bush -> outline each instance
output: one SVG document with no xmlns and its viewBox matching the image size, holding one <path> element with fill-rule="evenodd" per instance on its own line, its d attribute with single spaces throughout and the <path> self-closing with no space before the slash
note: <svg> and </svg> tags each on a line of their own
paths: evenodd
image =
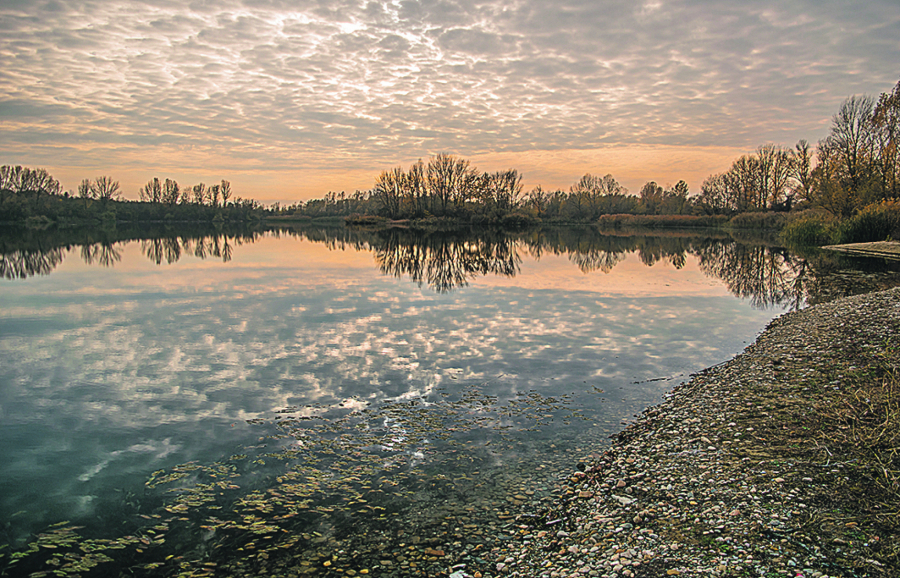
<svg viewBox="0 0 900 578">
<path fill-rule="evenodd" d="M 887 240 L 900 235 L 900 203 L 893 201 L 867 205 L 857 214 L 841 224 L 837 235 L 839 243 L 850 243 L 867 242 Z"/>
<path fill-rule="evenodd" d="M 780 240 L 786 245 L 804 247 L 827 245 L 833 243 L 837 235 L 836 222 L 833 216 L 823 212 L 807 211 L 797 215 L 788 221 L 782 229 L 779 235 Z"/>
<path fill-rule="evenodd" d="M 721 216 L 666 215 L 643 215 L 621 214 L 612 214 L 608 215 L 601 215 L 596 222 L 597 227 L 601 229 L 642 228 L 711 228 L 719 227 L 727 221 L 727 217 Z"/>
<path fill-rule="evenodd" d="M 344 219 L 345 225 L 363 227 L 370 226 L 382 226 L 390 222 L 387 218 L 379 216 L 369 215 L 352 214 Z"/>
<path fill-rule="evenodd" d="M 732 228 L 739 229 L 762 229 L 779 230 L 788 222 L 788 217 L 786 213 L 780 212 L 750 212 L 746 213 L 741 213 L 732 218 L 728 225 Z"/>
<path fill-rule="evenodd" d="M 539 225 L 541 221 L 537 217 L 520 212 L 513 212 L 502 216 L 500 220 L 500 225 L 504 228 L 516 230 L 520 230 Z"/>
</svg>

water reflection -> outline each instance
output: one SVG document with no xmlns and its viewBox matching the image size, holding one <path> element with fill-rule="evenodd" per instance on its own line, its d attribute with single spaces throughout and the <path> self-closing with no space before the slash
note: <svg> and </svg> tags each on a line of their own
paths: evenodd
<svg viewBox="0 0 900 578">
<path fill-rule="evenodd" d="M 194 238 L 188 237 L 171 237 L 144 239 L 140 240 L 142 253 L 155 264 L 160 265 L 164 261 L 168 264 L 176 263 L 186 254 L 191 254 L 196 257 L 203 259 L 214 257 L 220 259 L 224 262 L 232 261 L 235 244 L 239 245 L 245 242 L 243 238 L 236 235 L 230 236 L 222 234 L 218 235 L 203 236 Z M 250 242 L 255 241 L 255 236 L 250 236 L 246 238 Z"/>
<path fill-rule="evenodd" d="M 563 227 L 512 235 L 493 233 L 471 233 L 467 235 L 394 230 L 375 233 L 342 228 L 284 229 L 280 232 L 324 243 L 337 251 L 346 247 L 373 251 L 382 273 L 398 277 L 407 276 L 415 282 L 442 293 L 468 285 L 474 278 L 488 274 L 512 277 L 518 274 L 524 255 L 538 260 L 546 254 L 564 255 L 583 273 L 610 273 L 630 255 L 636 253 L 641 263 L 649 267 L 663 261 L 676 269 L 684 268 L 688 255 L 696 258 L 703 273 L 724 282 L 731 293 L 740 298 L 747 299 L 757 308 L 798 308 L 844 296 L 897 286 L 900 282 L 900 263 L 878 259 L 849 258 L 828 252 L 813 250 L 806 254 L 795 254 L 770 242 L 738 240 L 723 232 L 667 232 L 652 236 L 602 233 L 590 227 Z"/>
<path fill-rule="evenodd" d="M 300 228 L 282 227 L 264 232 L 257 230 L 222 231 L 207 228 L 183 232 L 134 230 L 119 234 L 88 232 L 28 232 L 19 237 L 9 232 L 0 236 L 0 275 L 9 280 L 49 274 L 63 262 L 68 252 L 77 250 L 85 264 L 112 267 L 121 261 L 125 242 L 140 241 L 142 255 L 157 265 L 176 263 L 187 255 L 202 259 L 215 258 L 229 263 L 237 247 L 258 241 L 262 235 L 296 237 L 319 243 L 333 250 L 371 251 L 382 274 L 409 279 L 442 294 L 468 285 L 478 277 L 489 275 L 514 277 L 519 274 L 524 255 L 538 260 L 546 254 L 564 256 L 583 273 L 610 273 L 632 253 L 647 267 L 663 262 L 681 270 L 691 255 L 695 257 L 703 274 L 723 281 L 732 293 L 759 308 L 785 307 L 793 309 L 838 297 L 898 285 L 899 263 L 877 259 L 858 259 L 815 250 L 800 256 L 770 243 L 739 241 L 722 232 L 665 232 L 654 236 L 601 233 L 591 227 L 562 227 L 516 234 L 497 232 L 426 232 L 401 229 L 371 231 L 334 227 L 305 226 Z"/>
<path fill-rule="evenodd" d="M 33 276 L 50 274 L 63 262 L 68 252 L 77 252 L 85 264 L 111 268 L 122 261 L 123 247 L 129 242 L 140 242 L 142 254 L 157 265 L 176 263 L 187 254 L 201 259 L 216 258 L 228 263 L 232 260 L 236 246 L 256 242 L 263 231 L 250 229 L 224 230 L 211 227 L 194 226 L 181 229 L 175 232 L 165 228 L 135 228 L 120 230 L 90 229 L 42 231 L 10 229 L 0 231 L 0 274 L 7 279 L 22 279 Z"/>
<path fill-rule="evenodd" d="M 792 255 L 770 245 L 739 243 L 725 235 L 604 236 L 588 228 L 535 231 L 520 235 L 378 232 L 318 227 L 257 232 L 189 232 L 45 234 L 0 244 L 0 253 L 14 261 L 16 251 L 46 257 L 48 265 L 19 269 L 50 272 L 65 258 L 80 259 L 98 268 L 73 267 L 52 278 L 4 285 L 0 322 L 0 441 L 0 513 L 10 550 L 29 555 L 15 568 L 17 575 L 46 572 L 62 575 L 200 575 L 210 562 L 221 575 L 297 575 L 297 568 L 344 569 L 380 568 L 376 575 L 413 576 L 412 567 L 383 569 L 382 549 L 403 545 L 440 548 L 459 542 L 487 551 L 510 530 L 509 498 L 537 513 L 572 466 L 572 459 L 602 448 L 609 434 L 685 375 L 731 356 L 778 312 L 758 311 L 720 289 L 694 294 L 675 281 L 660 293 L 641 293 L 638 286 L 688 276 L 712 286 L 698 269 L 723 277 L 734 292 L 744 292 L 760 305 L 844 288 L 830 279 L 854 279 L 860 271 L 816 256 Z M 635 280 L 628 290 L 611 294 L 573 289 L 580 279 L 605 279 L 608 272 Z M 416 575 L 445 574 L 451 557 L 431 562 L 422 550 Z M 555 275 L 557 261 L 565 271 L 548 287 L 527 287 L 534 270 Z M 518 278 L 522 283 L 472 283 L 480 275 Z M 239 265 L 191 266 L 197 258 L 239 261 Z M 78 539 L 64 520 L 88 527 Z M 348 283 L 334 272 L 352 263 Z M 88 574 L 106 555 L 116 560 Z M 671 265 L 651 271 L 637 263 Z M 407 278 L 434 291 L 419 291 Z M 216 290 L 197 291 L 204 282 Z"/>
<path fill-rule="evenodd" d="M 50 274 L 65 258 L 65 251 L 58 248 L 53 249 L 17 250 L 0 253 L 0 276 L 6 279 L 23 279 L 34 276 Z"/>
<path fill-rule="evenodd" d="M 80 252 L 83 261 L 87 264 L 91 265 L 95 264 L 105 267 L 111 267 L 122 260 L 122 249 L 120 244 L 102 243 L 87 245 L 83 245 Z"/>
<path fill-rule="evenodd" d="M 473 278 L 490 274 L 512 277 L 519 272 L 521 258 L 516 249 L 516 241 L 510 237 L 499 233 L 475 236 L 465 236 L 447 233 L 428 234 L 403 230 L 390 230 L 379 235 L 374 246 L 375 259 L 382 273 L 398 277 L 406 275 L 421 286 L 425 284 L 439 293 L 445 293 L 458 287 L 466 286 Z"/>
</svg>

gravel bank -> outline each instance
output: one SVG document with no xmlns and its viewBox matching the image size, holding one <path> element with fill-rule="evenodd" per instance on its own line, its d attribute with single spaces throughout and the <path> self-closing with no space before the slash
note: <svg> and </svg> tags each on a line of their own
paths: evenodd
<svg viewBox="0 0 900 578">
<path fill-rule="evenodd" d="M 900 336 L 900 289 L 841 299 L 777 318 L 744 353 L 724 364 L 703 371 L 672 392 L 663 403 L 644 412 L 635 423 L 622 432 L 602 458 L 583 471 L 575 471 L 552 510 L 518 515 L 515 540 L 491 551 L 488 567 L 455 569 L 452 576 L 582 577 L 731 576 L 897 576 L 897 502 L 854 502 L 854 491 L 865 493 L 885 482 L 845 450 L 853 443 L 830 445 L 832 441 L 850 440 L 848 429 L 829 413 L 853 396 L 860 374 L 871 376 L 876 363 L 896 368 L 895 348 Z"/>
</svg>

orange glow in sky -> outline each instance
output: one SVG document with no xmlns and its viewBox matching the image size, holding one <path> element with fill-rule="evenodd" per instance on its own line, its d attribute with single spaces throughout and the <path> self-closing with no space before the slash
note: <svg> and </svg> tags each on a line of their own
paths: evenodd
<svg viewBox="0 0 900 578">
<path fill-rule="evenodd" d="M 0 8 L 4 31 L 0 46 L 0 163 L 45 168 L 73 192 L 82 179 L 108 175 L 120 182 L 125 198 L 137 198 L 139 188 L 153 177 L 176 179 L 182 187 L 228 179 L 236 196 L 289 203 L 334 192 L 370 189 L 380 171 L 445 152 L 467 158 L 480 170 L 519 169 L 526 188 L 567 189 L 584 174 L 612 175 L 635 194 L 647 180 L 669 185 L 684 179 L 695 194 L 706 176 L 727 170 L 734 158 L 769 142 L 791 147 L 801 138 L 813 143 L 827 135 L 832 115 L 848 95 L 886 92 L 896 83 L 900 49 L 900 13 L 894 0 L 828 4 L 772 0 L 733 4 L 710 0 L 562 2 L 486 0 L 335 1 L 324 3 L 228 0 L 212 3 L 122 0 L 74 0 L 66 3 L 6 2 Z"/>
</svg>

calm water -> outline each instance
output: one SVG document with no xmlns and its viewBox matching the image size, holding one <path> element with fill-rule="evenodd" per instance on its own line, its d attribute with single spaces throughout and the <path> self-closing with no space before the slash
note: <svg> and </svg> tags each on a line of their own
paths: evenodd
<svg viewBox="0 0 900 578">
<path fill-rule="evenodd" d="M 7 572 L 44 570 L 149 573 L 204 572 L 203 564 L 227 565 L 238 573 L 282 565 L 325 572 L 352 567 L 380 575 L 426 572 L 422 566 L 382 565 L 384 544 L 407 543 L 472 551 L 503 536 L 507 516 L 523 508 L 537 512 L 576 462 L 601 452 L 609 435 L 692 373 L 735 355 L 783 310 L 884 281 L 861 271 L 882 271 L 885 264 L 797 257 L 777 248 L 737 243 L 732 238 L 603 236 L 589 230 L 568 229 L 511 237 L 354 233 L 340 228 L 208 236 L 170 234 L 150 240 L 31 237 L 16 248 L 5 242 L 0 283 L 0 513 L 5 532 L 0 569 L 32 546 Z"/>
</svg>

